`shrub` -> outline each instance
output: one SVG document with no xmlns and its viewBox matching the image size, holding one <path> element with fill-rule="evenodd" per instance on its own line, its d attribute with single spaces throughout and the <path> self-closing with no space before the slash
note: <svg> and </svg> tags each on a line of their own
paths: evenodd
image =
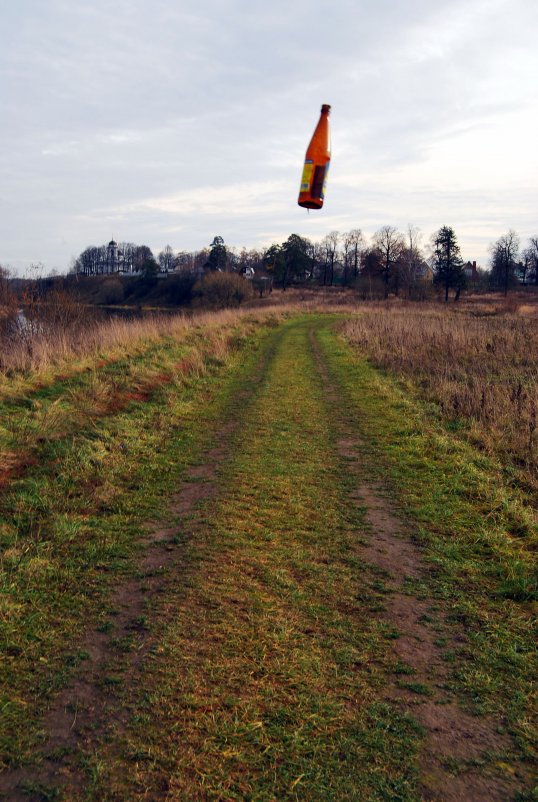
<svg viewBox="0 0 538 802">
<path fill-rule="evenodd" d="M 9 272 L 0 265 L 0 341 L 8 334 L 17 316 L 17 300 L 11 286 Z"/>
<path fill-rule="evenodd" d="M 158 287 L 152 293 L 151 298 L 157 302 L 172 306 L 178 306 L 187 304 L 191 302 L 195 278 L 189 273 L 178 273 L 169 275 L 164 279 L 160 280 Z"/>
<path fill-rule="evenodd" d="M 253 291 L 249 282 L 237 274 L 216 272 L 207 275 L 193 286 L 193 302 L 195 306 L 213 309 L 220 309 L 230 307 L 236 307 L 253 296 Z"/>
<path fill-rule="evenodd" d="M 119 277 L 113 277 L 103 281 L 100 284 L 98 291 L 95 296 L 94 303 L 99 304 L 120 304 L 124 299 L 124 289 L 122 281 Z"/>
</svg>

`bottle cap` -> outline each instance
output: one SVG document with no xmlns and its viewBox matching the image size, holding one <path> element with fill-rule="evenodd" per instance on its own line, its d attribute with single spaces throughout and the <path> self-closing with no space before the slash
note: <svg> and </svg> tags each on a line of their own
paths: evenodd
<svg viewBox="0 0 538 802">
<path fill-rule="evenodd" d="M 331 106 L 327 104 L 323 104 L 321 108 L 321 113 L 329 113 L 331 109 Z"/>
</svg>

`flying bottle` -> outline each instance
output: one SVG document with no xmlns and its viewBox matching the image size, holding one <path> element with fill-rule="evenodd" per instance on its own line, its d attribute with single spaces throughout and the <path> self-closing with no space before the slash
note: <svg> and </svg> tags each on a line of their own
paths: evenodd
<svg viewBox="0 0 538 802">
<path fill-rule="evenodd" d="M 300 206 L 309 209 L 320 209 L 323 205 L 327 178 L 331 156 L 330 130 L 329 121 L 330 105 L 323 104 L 321 108 L 321 115 L 309 145 L 306 152 L 298 202 Z"/>
</svg>

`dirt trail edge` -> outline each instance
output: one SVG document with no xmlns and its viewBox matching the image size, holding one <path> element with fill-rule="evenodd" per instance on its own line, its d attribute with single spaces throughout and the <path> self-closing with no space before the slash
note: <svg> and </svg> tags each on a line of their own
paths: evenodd
<svg viewBox="0 0 538 802">
<path fill-rule="evenodd" d="M 415 596 L 404 586 L 407 578 L 419 579 L 429 571 L 418 546 L 412 541 L 412 525 L 399 514 L 382 483 L 366 481 L 360 465 L 360 452 L 363 441 L 344 413 L 342 393 L 336 384 L 321 350 L 315 331 L 311 328 L 310 341 L 334 425 L 338 452 L 348 465 L 350 473 L 356 477 L 352 500 L 365 509 L 365 519 L 371 531 L 367 544 L 360 548 L 360 555 L 383 574 L 386 591 L 382 618 L 399 633 L 393 642 L 394 654 L 401 663 L 400 670 L 408 670 L 413 682 L 397 682 L 394 674 L 384 694 L 387 700 L 410 712 L 424 729 L 424 741 L 420 759 L 421 799 L 435 802 L 507 802 L 522 788 L 521 779 L 489 768 L 484 772 L 479 763 L 489 763 L 493 754 L 501 755 L 511 749 L 511 738 L 498 732 L 503 723 L 490 717 L 478 717 L 465 712 L 449 689 L 450 670 L 443 654 L 446 648 L 435 645 L 442 633 L 444 642 L 460 643 L 466 640 L 464 632 L 447 623 L 445 612 L 437 602 Z M 457 763 L 458 774 L 452 769 Z"/>
</svg>

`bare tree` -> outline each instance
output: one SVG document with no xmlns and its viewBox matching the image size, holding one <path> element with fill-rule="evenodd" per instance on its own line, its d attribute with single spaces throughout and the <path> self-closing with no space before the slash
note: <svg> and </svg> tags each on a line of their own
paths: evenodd
<svg viewBox="0 0 538 802">
<path fill-rule="evenodd" d="M 131 242 L 123 242 L 119 244 L 119 251 L 122 255 L 120 268 L 122 273 L 131 273 L 135 271 L 135 261 L 137 246 Z"/>
<path fill-rule="evenodd" d="M 529 260 L 529 274 L 528 278 L 538 287 L 538 236 L 531 236 L 529 239 L 529 245 L 524 252 Z"/>
<path fill-rule="evenodd" d="M 381 257 L 383 282 L 384 284 L 384 297 L 388 298 L 390 288 L 393 284 L 396 295 L 398 295 L 399 289 L 399 262 L 404 245 L 404 240 L 402 234 L 394 227 L 389 225 L 385 225 L 376 232 L 373 237 L 373 242 Z"/>
<path fill-rule="evenodd" d="M 505 296 L 507 295 L 508 289 L 515 281 L 515 271 L 518 257 L 520 241 L 517 233 L 513 230 L 509 230 L 506 234 L 499 238 L 491 247 L 491 281 L 494 287 L 502 288 Z"/>
<path fill-rule="evenodd" d="M 97 275 L 107 272 L 107 250 L 105 245 L 100 246 L 89 246 L 82 252 L 76 261 L 76 272 L 86 276 Z"/>
<path fill-rule="evenodd" d="M 321 284 L 323 272 L 325 269 L 325 254 L 321 242 L 313 242 L 309 241 L 308 250 L 310 261 L 309 271 L 311 280 L 320 282 Z"/>
<path fill-rule="evenodd" d="M 322 245 L 324 253 L 323 287 L 327 285 L 327 283 L 332 286 L 334 282 L 334 269 L 337 256 L 337 251 L 340 238 L 340 234 L 336 231 L 331 231 L 322 241 Z"/>
<path fill-rule="evenodd" d="M 15 297 L 12 290 L 10 279 L 10 274 L 8 270 L 0 265 L 0 317 L 8 311 L 11 311 L 15 304 Z"/>
<path fill-rule="evenodd" d="M 528 247 L 521 252 L 521 260 L 518 266 L 518 271 L 521 282 L 525 285 L 534 280 L 534 264 L 532 248 Z"/>
<path fill-rule="evenodd" d="M 406 241 L 401 253 L 400 260 L 400 270 L 401 284 L 407 291 L 409 297 L 415 296 L 417 288 L 423 281 L 425 269 L 429 269 L 424 260 L 424 255 L 421 246 L 422 235 L 418 227 L 408 224 Z"/>
<path fill-rule="evenodd" d="M 166 273 L 173 272 L 175 265 L 175 257 L 173 249 L 170 245 L 166 245 L 164 249 L 160 252 L 158 256 L 159 268 L 160 272 Z"/>
<path fill-rule="evenodd" d="M 364 238 L 361 229 L 353 229 L 343 235 L 342 243 L 343 257 L 343 283 L 346 287 L 350 281 L 354 281 L 358 278 L 359 272 L 361 254 L 364 246 Z"/>
</svg>

